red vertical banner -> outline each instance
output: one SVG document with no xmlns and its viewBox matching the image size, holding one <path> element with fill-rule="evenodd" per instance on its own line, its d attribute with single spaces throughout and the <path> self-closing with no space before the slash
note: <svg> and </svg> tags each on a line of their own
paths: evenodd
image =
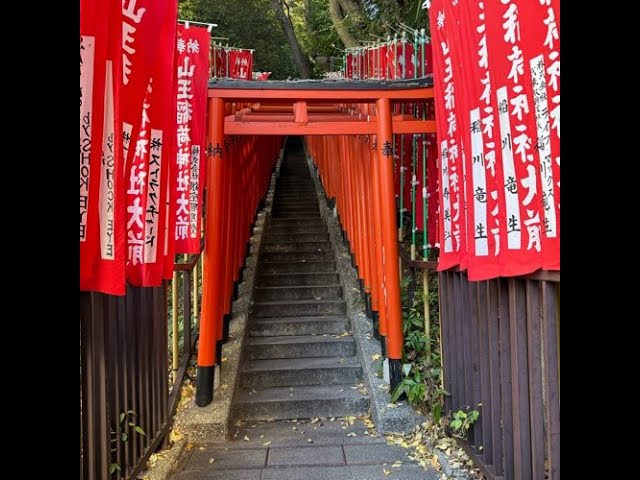
<svg viewBox="0 0 640 480">
<path fill-rule="evenodd" d="M 467 2 L 456 5 L 445 6 L 445 13 L 457 20 L 458 30 L 454 47 L 458 53 L 462 83 L 464 94 L 460 100 L 459 105 L 463 124 L 463 135 L 467 154 L 465 158 L 467 219 L 466 265 L 470 280 L 482 280 L 500 276 L 501 232 L 504 221 L 501 215 L 500 203 L 503 198 L 503 190 L 498 180 L 499 174 L 500 156 L 498 132 L 495 123 L 497 105 L 493 98 L 492 84 L 488 66 L 490 60 L 487 46 L 486 19 L 483 2 Z"/>
<path fill-rule="evenodd" d="M 539 269 L 543 264 L 542 259 L 544 220 L 540 190 L 539 160 L 535 147 L 537 140 L 530 71 L 525 65 L 522 46 L 530 41 L 521 29 L 522 15 L 515 0 L 490 0 L 485 2 L 486 19 L 500 19 L 500 21 L 486 21 L 487 43 L 490 57 L 489 70 L 495 90 L 497 120 L 502 158 L 502 177 L 499 182 L 502 186 L 505 205 L 502 214 L 505 227 L 501 243 L 501 255 L 502 275 L 509 276 L 525 274 Z"/>
<path fill-rule="evenodd" d="M 544 260 L 543 269 L 560 270 L 560 80 L 559 1 L 543 0 L 536 2 L 520 2 L 522 35 L 528 40 L 523 43 L 524 67 L 531 71 L 532 108 L 535 113 L 535 127 L 537 135 L 536 148 L 540 164 L 540 185 L 544 215 Z"/>
<path fill-rule="evenodd" d="M 432 3 L 430 18 L 434 43 L 434 78 L 440 160 L 441 201 L 440 224 L 440 271 L 455 265 L 468 269 L 468 279 L 475 281 L 502 276 L 524 275 L 541 268 L 559 270 L 559 103 L 559 14 L 556 1 L 488 0 L 481 2 L 448 2 L 439 0 Z M 462 222 L 466 228 L 461 236 L 459 255 L 454 255 L 457 248 L 446 240 L 454 238 L 452 163 L 452 142 L 461 149 L 462 201 L 466 206 Z"/>
<path fill-rule="evenodd" d="M 176 52 L 177 58 L 176 115 L 176 127 L 177 153 L 175 165 L 176 169 L 174 197 L 171 212 L 175 225 L 173 232 L 175 243 L 175 253 L 195 254 L 200 252 L 202 200 L 204 182 L 205 134 L 205 127 L 210 35 L 206 28 L 192 27 L 188 28 L 179 24 L 177 32 Z"/>
<path fill-rule="evenodd" d="M 440 253 L 438 270 L 444 270 L 460 264 L 464 253 L 464 238 L 466 234 L 465 213 L 462 138 L 460 128 L 459 112 L 455 102 L 458 90 L 462 95 L 461 79 L 456 76 L 454 70 L 457 66 L 452 56 L 451 48 L 452 43 L 451 38 L 457 34 L 457 26 L 454 19 L 446 17 L 444 0 L 437 0 L 432 3 L 430 14 L 431 30 L 434 47 L 434 83 L 439 150 L 440 194 L 439 230 Z"/>
<path fill-rule="evenodd" d="M 163 278 L 169 275 L 167 264 L 173 261 L 173 237 L 168 234 L 171 227 L 168 198 L 175 156 L 176 107 L 175 102 L 175 60 L 177 5 L 169 0 L 125 0 L 122 5 L 123 22 L 122 26 L 123 86 L 127 100 L 127 108 L 123 111 L 124 149 L 128 158 L 124 177 L 126 198 L 127 260 L 126 269 L 127 281 L 136 286 L 160 286 Z"/>
<path fill-rule="evenodd" d="M 353 79 L 354 65 L 354 56 L 352 53 L 348 53 L 345 57 L 345 74 L 347 79 Z"/>
<path fill-rule="evenodd" d="M 114 295 L 125 295 L 124 265 L 125 261 L 122 182 L 122 163 L 120 111 L 120 95 L 121 57 L 119 48 L 121 40 L 121 14 L 119 1 L 108 1 L 82 0 L 80 6 L 81 17 L 80 22 L 80 290 L 101 292 Z"/>
<path fill-rule="evenodd" d="M 397 43 L 395 40 L 387 43 L 386 48 L 386 72 L 385 79 L 395 79 L 397 71 L 396 60 L 396 55 Z"/>
<path fill-rule="evenodd" d="M 211 62 L 212 74 L 211 76 L 215 78 L 222 78 L 226 77 L 227 73 L 227 52 L 223 46 L 219 45 L 214 45 L 212 49 Z"/>
<path fill-rule="evenodd" d="M 228 52 L 229 60 L 229 76 L 234 79 L 251 80 L 252 76 L 253 52 L 246 50 L 232 50 Z"/>
</svg>

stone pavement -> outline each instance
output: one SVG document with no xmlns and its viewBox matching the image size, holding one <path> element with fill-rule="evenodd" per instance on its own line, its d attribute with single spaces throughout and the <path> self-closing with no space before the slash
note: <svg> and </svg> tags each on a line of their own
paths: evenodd
<svg viewBox="0 0 640 480">
<path fill-rule="evenodd" d="M 211 444 L 191 445 L 183 455 L 178 471 L 170 480 L 384 480 L 439 480 L 440 474 L 433 469 L 425 470 L 416 462 L 409 457 L 411 451 L 394 445 L 388 445 L 384 437 L 376 434 L 375 429 L 366 427 L 372 425 L 368 419 L 352 417 L 332 419 L 316 418 L 309 420 L 286 420 L 270 422 L 257 422 L 232 428 L 233 436 L 229 441 Z"/>
</svg>

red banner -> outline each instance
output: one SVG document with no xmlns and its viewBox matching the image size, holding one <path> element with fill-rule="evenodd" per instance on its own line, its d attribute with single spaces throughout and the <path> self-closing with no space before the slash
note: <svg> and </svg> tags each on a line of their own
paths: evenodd
<svg viewBox="0 0 640 480">
<path fill-rule="evenodd" d="M 234 79 L 252 80 L 253 65 L 253 53 L 248 50 L 233 50 L 228 52 L 229 60 L 229 76 Z"/>
<path fill-rule="evenodd" d="M 430 20 L 434 43 L 434 79 L 440 154 L 441 190 L 440 239 L 441 245 L 439 271 L 458 265 L 463 269 L 468 268 L 468 278 L 475 281 L 502 276 L 522 275 L 540 269 L 559 269 L 559 21 L 555 0 L 532 2 L 513 0 L 489 0 L 479 3 L 436 0 L 431 5 Z M 456 249 L 453 208 L 455 193 L 460 194 L 463 207 L 460 242 Z M 451 177 L 455 165 L 465 188 L 454 192 Z M 452 142 L 457 147 L 460 163 L 452 165 Z"/>
<path fill-rule="evenodd" d="M 398 46 L 397 42 L 388 42 L 386 50 L 386 72 L 385 79 L 395 79 L 397 71 L 396 52 Z"/>
<path fill-rule="evenodd" d="M 439 150 L 440 192 L 440 245 L 439 270 L 444 270 L 460 264 L 464 252 L 463 243 L 466 230 L 464 202 L 463 165 L 462 161 L 463 151 L 462 136 L 458 127 L 460 114 L 456 107 L 455 94 L 462 91 L 460 78 L 455 75 L 454 68 L 456 63 L 452 57 L 451 40 L 457 33 L 455 21 L 447 22 L 444 10 L 444 0 L 434 0 L 430 12 L 431 30 L 434 46 L 434 83 Z"/>
<path fill-rule="evenodd" d="M 530 69 L 533 93 L 532 109 L 535 113 L 535 126 L 537 137 L 536 149 L 539 157 L 540 167 L 540 184 L 544 214 L 544 269 L 560 270 L 560 267 L 560 80 L 559 2 L 543 0 L 536 2 L 519 2 L 521 13 L 521 25 L 529 41 L 523 44 L 525 67 Z"/>
<path fill-rule="evenodd" d="M 122 163 L 120 109 L 121 56 L 119 47 L 121 42 L 121 14 L 119 1 L 81 0 L 80 37 L 80 291 L 96 291 L 114 295 L 125 295 L 124 265 L 125 261 L 122 182 Z"/>
<path fill-rule="evenodd" d="M 217 78 L 222 78 L 226 77 L 227 73 L 227 52 L 225 48 L 219 45 L 215 45 L 212 49 L 211 59 L 212 77 Z"/>
<path fill-rule="evenodd" d="M 205 152 L 205 124 L 207 100 L 210 35 L 206 28 L 193 27 L 187 28 L 180 24 L 177 33 L 177 111 L 177 159 L 176 163 L 175 196 L 171 215 L 175 217 L 175 253 L 195 254 L 200 252 L 202 200 L 204 182 Z"/>
<path fill-rule="evenodd" d="M 126 269 L 127 281 L 136 286 L 160 286 L 163 278 L 170 278 L 170 265 L 173 261 L 173 235 L 168 235 L 172 225 L 168 215 L 170 182 L 175 156 L 175 75 L 175 59 L 177 4 L 169 0 L 125 0 L 122 7 L 123 19 L 123 86 L 127 101 L 123 106 L 124 149 L 127 155 L 125 175 L 127 244 L 128 254 Z"/>
</svg>

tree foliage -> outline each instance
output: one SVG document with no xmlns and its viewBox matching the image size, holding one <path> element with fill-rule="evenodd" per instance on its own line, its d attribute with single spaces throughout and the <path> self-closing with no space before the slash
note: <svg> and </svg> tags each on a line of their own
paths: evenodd
<svg viewBox="0 0 640 480">
<path fill-rule="evenodd" d="M 341 57 L 344 46 L 355 46 L 367 42 L 384 39 L 395 34 L 400 22 L 413 29 L 428 28 L 426 10 L 421 9 L 422 0 L 279 0 L 293 27 L 297 41 L 307 62 L 313 66 L 314 76 L 318 76 L 326 66 L 321 65 L 320 58 Z M 282 21 L 277 15 L 274 0 L 180 0 L 179 5 L 179 18 L 219 24 L 213 31 L 213 36 L 228 37 L 230 46 L 255 49 L 254 70 L 273 71 L 271 78 L 278 79 L 301 76 L 294 60 L 291 40 L 287 38 Z"/>
</svg>

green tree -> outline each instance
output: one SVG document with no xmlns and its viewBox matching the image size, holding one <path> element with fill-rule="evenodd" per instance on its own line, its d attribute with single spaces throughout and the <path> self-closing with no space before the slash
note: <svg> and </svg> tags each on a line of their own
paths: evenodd
<svg viewBox="0 0 640 480">
<path fill-rule="evenodd" d="M 218 27 L 213 29 L 212 36 L 227 37 L 230 45 L 238 47 L 255 49 L 254 60 L 254 70 L 267 71 L 272 71 L 271 79 L 284 79 L 297 76 L 292 52 L 282 27 L 276 16 L 271 0 L 244 0 L 240 3 L 236 0 L 181 0 L 179 4 L 179 19 L 216 23 Z"/>
</svg>

